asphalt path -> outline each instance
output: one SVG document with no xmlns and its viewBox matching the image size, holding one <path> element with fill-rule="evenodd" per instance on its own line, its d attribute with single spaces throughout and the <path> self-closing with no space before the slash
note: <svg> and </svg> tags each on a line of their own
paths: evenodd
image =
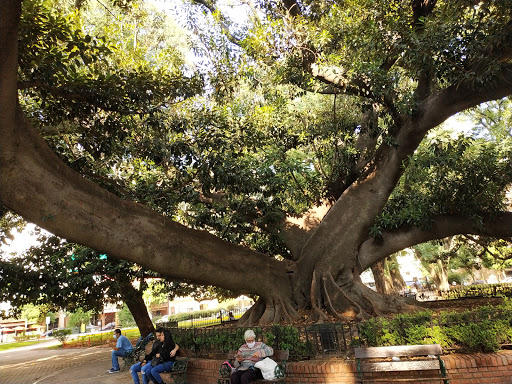
<svg viewBox="0 0 512 384">
<path fill-rule="evenodd" d="M 111 347 L 105 346 L 77 349 L 47 349 L 51 346 L 59 343 L 52 340 L 45 343 L 3 351 L 0 352 L 0 384 L 89 384 L 96 383 L 109 384 L 134 383 L 127 369 L 115 374 L 107 373 L 111 366 Z M 124 364 L 120 357 L 119 361 L 122 369 Z"/>
</svg>

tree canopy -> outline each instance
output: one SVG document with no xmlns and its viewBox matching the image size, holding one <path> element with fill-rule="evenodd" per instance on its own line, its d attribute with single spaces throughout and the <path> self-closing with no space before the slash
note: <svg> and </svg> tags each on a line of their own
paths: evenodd
<svg viewBox="0 0 512 384">
<path fill-rule="evenodd" d="M 8 1 L 1 5 L 0 38 L 0 131 L 1 205 L 59 236 L 121 259 L 129 260 L 175 280 L 221 287 L 233 292 L 254 294 L 260 298 L 242 323 L 290 321 L 303 309 L 311 310 L 311 319 L 325 318 L 327 312 L 340 318 L 361 317 L 409 308 L 411 303 L 372 292 L 359 281 L 360 272 L 405 247 L 462 233 L 508 239 L 512 236 L 511 216 L 505 195 L 511 183 L 511 142 L 445 134 L 437 129 L 449 117 L 487 102 L 499 102 L 511 93 L 511 3 L 499 1 L 368 1 L 364 0 L 256 2 L 245 24 L 238 25 L 213 1 L 195 1 L 186 8 L 188 24 L 198 38 L 189 37 L 195 62 L 190 62 L 160 28 L 158 12 L 145 11 L 136 0 L 115 12 L 126 12 L 134 23 L 120 31 L 110 24 L 86 25 L 87 1 L 74 11 L 43 1 Z"/>
</svg>

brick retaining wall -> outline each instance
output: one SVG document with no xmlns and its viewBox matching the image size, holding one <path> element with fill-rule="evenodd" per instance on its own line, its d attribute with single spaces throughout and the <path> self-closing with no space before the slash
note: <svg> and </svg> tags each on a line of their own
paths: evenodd
<svg viewBox="0 0 512 384">
<path fill-rule="evenodd" d="M 466 355 L 447 355 L 443 357 L 451 379 L 449 384 L 512 384 L 512 351 L 504 351 L 499 353 Z M 298 362 L 290 362 L 287 366 L 287 383 L 292 384 L 356 384 L 356 370 L 354 361 L 335 359 L 331 360 L 310 360 Z M 218 370 L 223 360 L 209 360 L 192 358 L 188 364 L 187 376 L 189 384 L 216 384 L 219 376 Z"/>
</svg>

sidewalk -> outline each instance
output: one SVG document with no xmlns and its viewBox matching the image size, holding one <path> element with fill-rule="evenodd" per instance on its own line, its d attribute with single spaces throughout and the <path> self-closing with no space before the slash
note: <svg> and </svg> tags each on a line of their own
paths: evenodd
<svg viewBox="0 0 512 384">
<path fill-rule="evenodd" d="M 94 347 L 83 349 L 59 349 L 55 350 L 45 349 L 36 349 L 0 354 L 0 383 L 5 384 L 90 384 L 94 383 L 109 384 L 133 383 L 129 370 L 125 369 L 119 373 L 109 374 L 107 370 L 111 368 L 111 349 L 103 347 Z M 123 362 L 121 358 L 119 360 L 121 368 L 123 368 Z"/>
</svg>

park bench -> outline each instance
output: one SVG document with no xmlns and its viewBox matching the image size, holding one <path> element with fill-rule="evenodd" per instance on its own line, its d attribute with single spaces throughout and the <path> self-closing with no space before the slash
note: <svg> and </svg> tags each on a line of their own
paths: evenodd
<svg viewBox="0 0 512 384">
<path fill-rule="evenodd" d="M 354 350 L 358 375 L 357 383 L 374 382 L 384 382 L 393 383 L 400 382 L 441 381 L 448 384 L 449 380 L 445 366 L 440 356 L 442 352 L 441 346 L 436 344 L 422 345 L 379 347 L 355 348 Z M 404 375 L 404 372 L 414 372 L 414 374 L 408 374 Z"/>
<path fill-rule="evenodd" d="M 189 360 L 190 350 L 184 350 L 180 348 L 177 353 L 176 360 L 173 365 L 171 371 L 166 371 L 161 374 L 162 377 L 168 376 L 169 378 L 173 380 L 174 384 L 187 384 L 187 379 L 186 374 Z"/>
<path fill-rule="evenodd" d="M 274 354 L 268 357 L 276 361 L 277 365 L 275 368 L 275 379 L 271 380 L 259 379 L 252 382 L 254 384 L 262 384 L 281 383 L 285 383 L 286 369 L 286 364 L 289 357 L 289 350 L 274 350 Z M 231 368 L 224 362 L 219 369 L 219 373 L 221 377 L 218 379 L 217 384 L 230 384 Z M 232 366 L 234 366 L 235 356 L 238 351 L 229 351 L 227 355 L 227 362 Z"/>
<path fill-rule="evenodd" d="M 151 333 L 144 337 L 145 338 L 139 337 L 133 350 L 126 352 L 123 358 L 124 365 L 124 369 L 129 368 L 134 364 L 140 360 L 140 356 L 146 354 L 146 347 L 153 338 L 153 334 Z"/>
</svg>

